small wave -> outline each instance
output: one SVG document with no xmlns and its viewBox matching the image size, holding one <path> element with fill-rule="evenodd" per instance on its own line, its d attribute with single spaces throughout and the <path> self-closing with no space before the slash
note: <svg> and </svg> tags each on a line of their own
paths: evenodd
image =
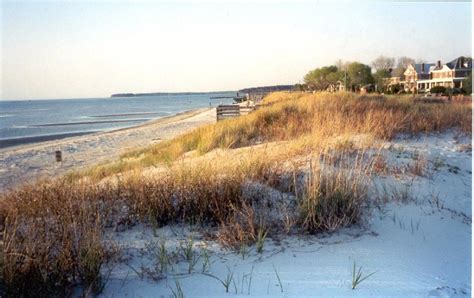
<svg viewBox="0 0 474 298">
<path fill-rule="evenodd" d="M 21 129 L 24 129 L 31 128 L 31 127 L 23 125 L 14 125 L 9 128 Z"/>
<path fill-rule="evenodd" d="M 0 118 L 12 117 L 15 115 L 4 114 L 6 115 L 0 115 Z"/>
<path fill-rule="evenodd" d="M 109 120 L 89 121 L 72 122 L 60 123 L 51 123 L 41 124 L 31 125 L 28 127 L 48 127 L 63 126 L 84 125 L 102 124 L 111 123 L 135 122 L 142 122 L 150 120 L 152 120 L 152 118 L 135 118 L 131 119 L 125 119 Z"/>
</svg>

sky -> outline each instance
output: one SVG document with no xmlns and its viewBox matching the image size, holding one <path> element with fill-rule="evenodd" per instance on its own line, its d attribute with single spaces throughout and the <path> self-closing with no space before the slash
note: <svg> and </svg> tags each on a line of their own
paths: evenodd
<svg viewBox="0 0 474 298">
<path fill-rule="evenodd" d="M 1 6 L 1 79 L 0 100 L 107 97 L 114 93 L 165 92 L 236 90 L 247 87 L 281 84 L 292 84 L 300 82 L 308 71 L 317 67 L 334 64 L 336 60 L 357 61 L 369 64 L 379 55 L 394 57 L 407 56 L 429 62 L 442 61 L 447 62 L 461 55 L 472 56 L 472 22 L 471 3 L 343 1 L 288 2 L 190 3 L 174 3 L 97 1 L 93 2 L 74 1 L 60 2 L 20 1 L 2 1 Z"/>
</svg>

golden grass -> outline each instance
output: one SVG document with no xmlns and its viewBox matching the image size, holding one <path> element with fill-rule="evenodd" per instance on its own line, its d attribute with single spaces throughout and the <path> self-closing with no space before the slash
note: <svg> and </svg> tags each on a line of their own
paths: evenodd
<svg viewBox="0 0 474 298">
<path fill-rule="evenodd" d="M 348 151 L 343 151 L 336 154 L 324 155 L 321 160 L 317 160 L 311 163 L 302 196 L 298 203 L 300 219 L 300 225 L 306 230 L 311 233 L 323 231 L 333 231 L 359 221 L 362 215 L 362 208 L 366 200 L 368 185 L 368 180 L 372 173 L 373 169 L 373 162 L 377 159 L 373 157 L 367 160 L 365 152 L 357 152 L 353 158 Z"/>
<path fill-rule="evenodd" d="M 10 295 L 15 296 L 45 296 L 53 294 L 60 295 L 68 295 L 68 286 L 79 281 L 87 288 L 96 289 L 101 287 L 100 269 L 106 258 L 106 252 L 102 244 L 102 217 L 107 217 L 108 210 L 103 208 L 106 198 L 99 199 L 100 190 L 96 185 L 80 183 L 66 186 L 61 179 L 48 183 L 40 183 L 34 186 L 25 187 L 16 192 L 12 192 L 3 199 L 10 204 L 2 211 L 5 218 L 4 245 L 4 279 Z M 90 197 L 94 197 L 98 200 L 91 201 Z"/>
<path fill-rule="evenodd" d="M 471 134 L 471 105 L 466 103 L 426 103 L 403 97 L 361 96 L 349 93 L 332 94 L 322 93 L 317 94 L 285 93 L 273 93 L 264 100 L 266 105 L 251 114 L 205 126 L 172 140 L 125 154 L 118 161 L 101 164 L 84 172 L 71 174 L 63 178 L 39 182 L 2 195 L 0 209 L 0 217 L 4 230 L 4 264 L 3 273 L 8 293 L 13 296 L 44 295 L 67 295 L 71 287 L 79 283 L 88 290 L 100 291 L 102 283 L 100 270 L 111 254 L 101 239 L 107 228 L 139 221 L 156 227 L 173 222 L 183 222 L 214 225 L 220 229 L 216 237 L 224 244 L 234 247 L 242 243 L 249 244 L 257 240 L 257 227 L 265 226 L 265 231 L 277 235 L 284 230 L 288 232 L 293 229 L 309 232 L 330 231 L 359 221 L 362 215 L 368 178 L 374 168 L 381 168 L 380 156 L 368 154 L 366 150 L 377 138 L 390 139 L 399 133 L 414 134 L 456 129 Z M 281 208 L 263 193 L 249 194 L 243 191 L 250 182 L 276 188 L 288 193 L 296 208 L 288 208 L 288 214 L 277 219 L 268 219 L 266 208 Z M 312 155 L 312 164 L 308 171 L 302 170 L 297 159 Z M 274 141 L 248 149 L 242 147 Z M 233 149 L 217 153 L 216 148 Z M 191 158 L 191 153 L 207 156 Z"/>
<path fill-rule="evenodd" d="M 237 148 L 266 142 L 297 139 L 303 137 L 311 138 L 313 144 L 320 143 L 333 136 L 363 134 L 370 134 L 377 138 L 389 139 L 399 133 L 413 134 L 440 131 L 453 128 L 470 133 L 472 109 L 469 103 L 429 103 L 422 101 L 415 101 L 410 97 L 387 97 L 376 95 L 361 96 L 351 93 L 321 93 L 313 94 L 279 92 L 269 95 L 264 102 L 265 106 L 251 114 L 234 119 L 225 120 L 213 125 L 204 126 L 177 138 L 142 149 L 123 154 L 118 161 L 99 165 L 79 174 L 100 179 L 113 174 L 174 161 L 185 153 L 195 150 L 201 155 L 218 148 Z"/>
</svg>

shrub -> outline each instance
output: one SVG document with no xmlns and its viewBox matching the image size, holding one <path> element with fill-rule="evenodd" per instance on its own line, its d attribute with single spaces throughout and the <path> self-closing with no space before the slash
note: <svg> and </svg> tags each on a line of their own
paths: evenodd
<svg viewBox="0 0 474 298">
<path fill-rule="evenodd" d="M 473 93 L 472 84 L 472 71 L 471 71 L 468 77 L 465 78 L 462 82 L 463 87 L 462 88 L 464 93 L 467 94 L 471 94 Z"/>
<path fill-rule="evenodd" d="M 463 89 L 459 88 L 447 88 L 444 93 L 444 95 L 448 96 L 451 95 L 456 95 L 463 94 L 465 93 Z"/>
<path fill-rule="evenodd" d="M 401 85 L 399 84 L 395 84 L 393 85 L 392 85 L 388 87 L 387 88 L 387 93 L 392 94 L 396 94 L 400 93 L 403 89 Z"/>
<path fill-rule="evenodd" d="M 435 86 L 431 88 L 430 91 L 433 94 L 444 94 L 446 92 L 446 88 L 443 86 Z"/>
</svg>

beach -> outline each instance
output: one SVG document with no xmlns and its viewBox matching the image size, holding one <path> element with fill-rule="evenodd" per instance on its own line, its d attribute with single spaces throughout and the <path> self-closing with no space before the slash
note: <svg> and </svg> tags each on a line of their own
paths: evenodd
<svg viewBox="0 0 474 298">
<path fill-rule="evenodd" d="M 123 153 L 130 149 L 148 146 L 164 140 L 168 140 L 202 125 L 216 122 L 216 115 L 215 108 L 207 108 L 189 111 L 147 122 L 138 126 L 106 132 L 97 133 L 38 143 L 9 147 L 0 149 L 0 193 L 19 185 L 33 182 L 38 179 L 58 176 L 74 170 L 80 169 L 100 162 L 117 158 Z M 60 149 L 62 153 L 62 162 L 56 162 L 54 153 Z"/>
<path fill-rule="evenodd" d="M 426 296 L 434 297 L 471 296 L 472 160 L 472 109 L 470 103 L 458 102 L 443 103 L 414 100 L 407 96 L 390 97 L 347 93 L 311 93 L 284 92 L 268 94 L 260 108 L 238 118 L 215 122 L 217 111 L 212 108 L 197 109 L 129 128 L 53 141 L 7 148 L 0 150 L 2 187 L 14 191 L 2 193 L 0 225 L 4 227 L 0 244 L 4 257 L 5 292 L 49 296 L 51 286 L 71 297 L 92 292 L 99 297 L 133 296 L 152 297 L 157 294 L 179 297 L 221 297 L 227 295 L 255 297 L 310 297 L 316 292 L 323 296 L 348 297 Z M 52 284 L 30 273 L 39 270 L 51 278 L 68 276 L 76 284 Z M 75 169 L 80 174 L 20 188 L 17 184 L 33 182 L 42 177 L 56 177 Z M 61 150 L 64 162 L 55 162 L 55 150 Z M 138 148 L 140 153 L 122 155 Z"/>
</svg>

